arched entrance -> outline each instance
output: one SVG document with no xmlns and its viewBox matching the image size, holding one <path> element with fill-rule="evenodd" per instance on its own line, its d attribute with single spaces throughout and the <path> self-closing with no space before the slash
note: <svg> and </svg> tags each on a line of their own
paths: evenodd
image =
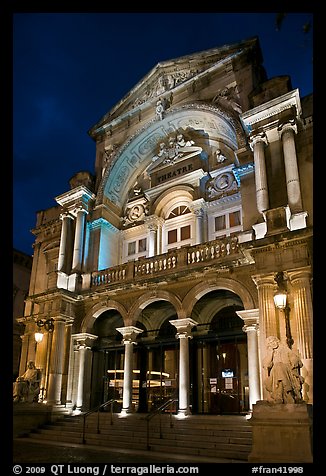
<svg viewBox="0 0 326 476">
<path fill-rule="evenodd" d="M 247 345 L 246 335 L 242 330 L 243 322 L 236 312 L 244 308 L 239 296 L 230 290 L 216 289 L 203 294 L 195 303 L 190 317 L 198 324 L 192 329 L 192 339 L 189 339 L 190 405 L 192 413 L 223 414 L 234 414 L 245 413 L 249 408 L 249 399 Z M 133 351 L 132 407 L 134 411 L 147 413 L 173 397 L 178 397 L 179 349 L 179 341 L 176 337 L 176 328 L 169 322 L 178 319 L 175 307 L 167 300 L 159 299 L 151 302 L 139 311 L 135 327 L 142 330 L 137 336 Z M 116 399 L 115 411 L 120 411 L 122 407 L 124 374 L 124 361 L 125 347 L 122 341 L 122 335 L 116 329 L 124 326 L 121 314 L 115 309 L 107 310 L 97 317 L 92 330 L 98 337 L 93 348 L 91 403 L 92 408 L 112 398 Z M 177 411 L 177 404 L 170 406 L 167 411 Z"/>
<path fill-rule="evenodd" d="M 240 298 L 230 291 L 220 289 L 206 294 L 198 300 L 193 309 L 192 318 L 199 323 L 193 330 L 194 337 L 190 344 L 192 391 L 192 413 L 231 414 L 237 414 L 247 412 L 249 408 L 249 394 L 247 348 L 246 334 L 242 331 L 243 321 L 235 312 L 244 309 Z"/>
</svg>

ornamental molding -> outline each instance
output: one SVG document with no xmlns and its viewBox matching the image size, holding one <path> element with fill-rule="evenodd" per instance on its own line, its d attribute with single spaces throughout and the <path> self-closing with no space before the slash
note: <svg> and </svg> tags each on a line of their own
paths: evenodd
<svg viewBox="0 0 326 476">
<path fill-rule="evenodd" d="M 296 89 L 292 91 L 261 105 L 258 106 L 240 115 L 240 119 L 244 124 L 247 129 L 247 132 L 250 131 L 252 125 L 267 119 L 271 117 L 276 116 L 284 111 L 289 110 L 295 107 L 296 111 L 296 116 L 299 117 L 301 116 L 301 106 L 299 94 L 299 90 Z"/>
</svg>

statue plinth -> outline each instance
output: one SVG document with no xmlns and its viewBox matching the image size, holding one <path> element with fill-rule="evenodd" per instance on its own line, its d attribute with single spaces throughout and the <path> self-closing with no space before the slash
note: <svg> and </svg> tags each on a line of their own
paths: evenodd
<svg viewBox="0 0 326 476">
<path fill-rule="evenodd" d="M 252 451 L 248 458 L 248 462 L 275 463 L 313 463 L 312 448 L 312 406 L 305 403 L 290 403 L 286 404 L 270 403 L 266 401 L 258 401 L 253 407 L 252 417 L 250 421 L 252 425 L 253 439 Z"/>
</svg>

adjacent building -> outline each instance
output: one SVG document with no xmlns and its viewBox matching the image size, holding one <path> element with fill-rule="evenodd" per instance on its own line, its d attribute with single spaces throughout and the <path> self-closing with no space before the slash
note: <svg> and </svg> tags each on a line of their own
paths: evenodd
<svg viewBox="0 0 326 476">
<path fill-rule="evenodd" d="M 32 274 L 24 315 L 18 320 L 25 326 L 20 363 L 20 373 L 24 372 L 28 360 L 34 360 L 42 373 L 41 400 L 84 411 L 115 397 L 120 412 L 148 412 L 173 395 L 179 398 L 175 409 L 179 414 L 196 413 L 248 413 L 255 402 L 265 398 L 263 360 L 266 350 L 266 337 L 273 335 L 299 352 L 303 365 L 300 372 L 304 380 L 302 395 L 305 402 L 313 403 L 312 294 L 312 232 L 313 214 L 312 191 L 312 96 L 301 98 L 299 89 L 293 89 L 288 75 L 267 79 L 258 38 L 254 38 L 159 63 L 117 104 L 88 131 L 96 152 L 94 172 L 78 171 L 69 181 L 70 188 L 55 198 L 55 206 L 37 213 Z M 286 309 L 277 309 L 273 297 L 279 287 L 287 292 Z"/>
</svg>

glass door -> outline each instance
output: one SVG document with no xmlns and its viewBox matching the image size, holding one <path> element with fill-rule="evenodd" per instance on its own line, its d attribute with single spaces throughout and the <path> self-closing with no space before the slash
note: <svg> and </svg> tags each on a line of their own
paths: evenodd
<svg viewBox="0 0 326 476">
<path fill-rule="evenodd" d="M 248 393 L 249 389 L 248 384 L 247 351 L 247 346 L 245 340 L 234 341 L 215 339 L 213 340 L 203 340 L 198 342 L 196 352 L 197 362 L 195 383 L 197 387 L 196 398 L 198 413 L 227 414 L 238 414 L 249 410 Z"/>
</svg>

